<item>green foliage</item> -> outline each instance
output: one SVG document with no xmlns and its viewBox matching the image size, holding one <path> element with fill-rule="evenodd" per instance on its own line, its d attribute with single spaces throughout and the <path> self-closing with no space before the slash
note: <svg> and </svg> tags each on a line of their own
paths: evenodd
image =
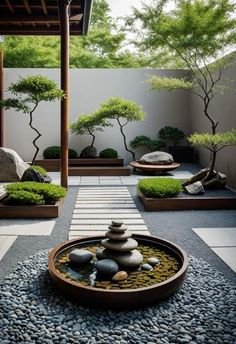
<svg viewBox="0 0 236 344">
<path fill-rule="evenodd" d="M 135 121 L 144 119 L 145 114 L 136 103 L 130 100 L 127 100 L 120 97 L 110 97 L 108 100 L 102 103 L 101 104 L 99 108 L 96 112 L 100 116 L 104 118 L 111 119 L 115 119 L 119 121 L 123 119 L 127 122 Z"/>
<path fill-rule="evenodd" d="M 66 193 L 66 189 L 58 185 L 50 184 L 46 183 L 32 182 L 15 182 L 17 183 L 12 183 L 4 186 L 8 195 L 9 193 L 10 195 L 19 191 L 25 191 L 42 196 L 45 203 L 46 204 L 55 204 L 60 198 L 64 197 Z"/>
<path fill-rule="evenodd" d="M 153 140 L 147 136 L 143 135 L 139 135 L 141 136 L 137 136 L 132 140 L 130 142 L 130 146 L 133 148 L 137 148 L 141 146 L 148 148 L 151 151 L 155 151 L 160 150 L 160 149 L 165 147 L 165 142 L 161 140 Z"/>
<path fill-rule="evenodd" d="M 163 91 L 172 91 L 180 89 L 187 90 L 192 88 L 193 87 L 193 83 L 189 81 L 184 78 L 164 77 L 160 77 L 152 75 L 153 76 L 149 76 L 147 81 L 146 81 L 150 86 L 151 89 Z"/>
<path fill-rule="evenodd" d="M 118 152 L 115 150 L 111 148 L 107 148 L 103 150 L 99 153 L 99 156 L 102 158 L 117 158 L 118 156 Z"/>
<path fill-rule="evenodd" d="M 195 133 L 189 136 L 188 138 L 189 142 L 195 146 L 202 146 L 212 151 L 218 151 L 227 146 L 236 145 L 236 129 L 232 129 L 226 132 L 219 132 L 213 135 L 209 133 Z"/>
<path fill-rule="evenodd" d="M 182 189 L 181 185 L 181 181 L 171 178 L 146 178 L 144 179 L 140 179 L 138 183 L 138 190 L 139 190 L 143 193 L 145 197 L 150 198 L 167 198 L 176 196 L 181 190 Z"/>
<path fill-rule="evenodd" d="M 177 145 L 180 141 L 180 140 L 184 138 L 185 136 L 184 132 L 175 127 L 168 126 L 164 126 L 166 127 L 160 129 L 159 133 L 159 137 L 166 142 L 170 141 L 171 143 L 171 145 Z"/>
<path fill-rule="evenodd" d="M 39 172 L 42 176 L 46 176 L 47 175 L 47 171 L 42 167 L 37 165 L 31 165 L 31 168 L 36 171 Z"/>
<path fill-rule="evenodd" d="M 15 191 L 10 194 L 4 199 L 4 203 L 8 204 L 19 205 L 41 205 L 45 204 L 43 196 L 32 192 L 21 190 L 17 191 Z"/>
<path fill-rule="evenodd" d="M 107 119 L 102 116 L 98 113 L 94 112 L 89 115 L 83 114 L 80 115 L 74 122 L 70 124 L 70 128 L 72 132 L 73 133 L 82 135 L 84 134 L 91 135 L 92 137 L 91 147 L 93 147 L 95 139 L 94 131 L 101 131 L 105 130 L 103 128 L 111 125 L 107 120 Z"/>
<path fill-rule="evenodd" d="M 51 147 L 47 147 L 43 152 L 44 159 L 60 159 L 60 147 L 58 146 L 49 146 Z M 74 149 L 70 149 L 69 147 L 68 151 L 68 155 L 70 159 L 73 159 L 77 157 L 77 153 Z"/>
</svg>

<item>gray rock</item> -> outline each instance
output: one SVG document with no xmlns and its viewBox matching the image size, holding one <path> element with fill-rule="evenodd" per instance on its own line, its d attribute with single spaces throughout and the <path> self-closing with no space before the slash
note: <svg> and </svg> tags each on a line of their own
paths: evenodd
<svg viewBox="0 0 236 344">
<path fill-rule="evenodd" d="M 115 226 L 109 225 L 108 227 L 111 231 L 116 232 L 125 232 L 127 229 L 127 227 L 122 225 L 123 226 Z"/>
<path fill-rule="evenodd" d="M 141 253 L 137 250 L 136 249 L 131 251 L 132 252 L 116 252 L 106 249 L 104 249 L 104 250 L 100 252 L 100 256 L 101 256 L 104 258 L 108 258 L 112 259 L 117 262 L 117 264 L 121 265 L 122 267 L 130 269 L 134 269 L 139 267 L 143 261 L 143 257 Z"/>
<path fill-rule="evenodd" d="M 96 158 L 97 154 L 97 149 L 94 147 L 88 146 L 84 148 L 81 152 L 80 157 L 83 158 Z"/>
<path fill-rule="evenodd" d="M 133 250 L 138 247 L 138 242 L 135 240 L 131 238 L 128 238 L 128 239 L 121 241 L 113 240 L 109 239 L 105 239 L 101 241 L 102 246 L 108 249 L 113 250 L 119 252 L 129 252 Z"/>
<path fill-rule="evenodd" d="M 93 254 L 89 251 L 84 249 L 74 249 L 74 250 L 70 252 L 69 257 L 70 261 L 74 263 L 83 264 L 89 263 L 93 258 Z"/>
<path fill-rule="evenodd" d="M 109 231 L 105 233 L 105 236 L 113 240 L 117 241 L 121 241 L 125 239 L 130 238 L 132 235 L 132 233 L 128 231 L 122 232 L 117 232 Z"/>
<path fill-rule="evenodd" d="M 151 257 L 147 259 L 147 263 L 153 266 L 158 265 L 156 264 L 160 264 L 160 260 L 158 258 L 154 257 Z"/>
<path fill-rule="evenodd" d="M 114 260 L 110 259 L 103 259 L 101 260 L 95 264 L 95 266 L 99 273 L 107 275 L 113 276 L 118 272 L 119 268 L 118 264 Z"/>
<path fill-rule="evenodd" d="M 168 153 L 161 151 L 154 151 L 156 152 L 149 153 L 142 156 L 138 162 L 142 164 L 155 165 L 167 165 L 173 163 L 174 160 L 172 155 Z"/>
<path fill-rule="evenodd" d="M 44 180 L 43 176 L 37 171 L 33 169 L 31 167 L 26 170 L 25 171 L 21 179 L 22 182 L 27 181 L 43 182 Z"/>
<path fill-rule="evenodd" d="M 119 221 L 113 220 L 111 222 L 113 226 L 115 226 L 119 227 L 123 225 L 123 221 Z"/>
<path fill-rule="evenodd" d="M 195 183 L 185 186 L 185 190 L 191 195 L 193 195 L 204 194 L 205 192 L 204 188 L 201 182 L 199 181 L 195 182 Z"/>
<path fill-rule="evenodd" d="M 146 263 L 142 265 L 142 269 L 145 270 L 149 270 L 147 271 L 153 270 L 153 269 L 152 265 L 151 265 L 147 263 Z"/>
<path fill-rule="evenodd" d="M 8 148 L 5 148 L 1 147 L 0 150 L 0 182 L 9 182 L 20 181 L 21 178 L 25 171 L 26 170 L 30 167 L 30 165 L 24 162 L 21 158 L 15 151 Z"/>
</svg>

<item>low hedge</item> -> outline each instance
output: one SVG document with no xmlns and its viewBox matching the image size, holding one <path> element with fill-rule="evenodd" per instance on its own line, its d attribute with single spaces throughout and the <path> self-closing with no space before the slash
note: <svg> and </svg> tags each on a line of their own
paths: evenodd
<svg viewBox="0 0 236 344">
<path fill-rule="evenodd" d="M 58 146 L 49 146 L 51 147 L 47 147 L 43 152 L 44 159 L 60 159 L 60 147 Z M 77 153 L 74 149 L 70 149 L 69 147 L 68 151 L 68 155 L 70 159 L 73 159 L 77 157 Z"/>
<path fill-rule="evenodd" d="M 11 200 L 11 195 L 16 193 L 19 192 L 25 191 L 33 194 L 41 196 L 43 198 L 44 204 L 55 204 L 60 198 L 64 197 L 66 193 L 66 189 L 58 185 L 45 183 L 33 182 L 18 182 L 6 185 L 5 184 L 5 189 L 8 195 L 7 202 L 9 202 L 9 196 Z M 24 204 L 30 204 L 32 203 L 28 202 Z"/>
<path fill-rule="evenodd" d="M 105 149 L 99 153 L 99 156 L 102 158 L 117 158 L 118 156 L 118 155 L 117 151 L 111 148 L 107 148 Z"/>
<path fill-rule="evenodd" d="M 145 197 L 150 198 L 167 198 L 176 196 L 182 189 L 181 185 L 181 181 L 171 178 L 162 178 L 158 177 L 160 178 L 150 178 L 140 179 L 138 183 L 138 190 L 139 190 L 143 193 Z"/>
<path fill-rule="evenodd" d="M 4 203 L 16 205 L 44 205 L 45 203 L 43 196 L 38 194 L 27 191 L 21 190 L 20 191 L 16 191 L 8 195 L 8 196 L 4 202 Z"/>
<path fill-rule="evenodd" d="M 40 175 L 44 176 L 44 178 L 47 174 L 47 172 L 43 167 L 36 165 L 31 165 L 31 168 L 36 171 L 40 173 Z"/>
</svg>

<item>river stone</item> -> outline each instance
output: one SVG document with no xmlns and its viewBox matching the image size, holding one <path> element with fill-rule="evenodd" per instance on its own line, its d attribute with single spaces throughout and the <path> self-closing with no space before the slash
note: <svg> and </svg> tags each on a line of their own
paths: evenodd
<svg viewBox="0 0 236 344">
<path fill-rule="evenodd" d="M 118 271 L 112 278 L 113 281 L 122 281 L 127 279 L 128 275 L 126 271 Z"/>
<path fill-rule="evenodd" d="M 151 257 L 147 259 L 147 263 L 153 266 L 158 265 L 156 264 L 160 264 L 160 260 L 158 258 L 154 257 Z"/>
<path fill-rule="evenodd" d="M 138 242 L 135 240 L 131 238 L 126 239 L 128 240 L 118 241 L 116 239 L 116 241 L 109 239 L 105 239 L 101 241 L 102 246 L 103 246 L 108 249 L 120 252 L 129 252 L 138 247 Z"/>
<path fill-rule="evenodd" d="M 113 259 L 115 261 L 124 268 L 131 269 L 135 269 L 139 267 L 142 263 L 143 261 L 143 257 L 141 253 L 137 250 L 136 249 L 131 251 L 132 252 L 125 252 L 121 253 L 112 251 L 107 249 L 103 249 L 103 250 L 99 252 L 100 257 Z"/>
<path fill-rule="evenodd" d="M 132 235 L 132 233 L 128 231 L 122 232 L 117 232 L 109 231 L 105 233 L 105 236 L 113 240 L 117 241 L 121 241 L 131 237 Z"/>
<path fill-rule="evenodd" d="M 7 148 L 0 147 L 0 152 L 0 182 L 9 182 L 20 181 L 21 178 L 25 171 L 26 170 L 30 167 L 30 165 L 24 162 L 21 158 L 14 150 Z"/>
<path fill-rule="evenodd" d="M 145 270 L 149 271 L 152 270 L 153 270 L 153 269 L 152 265 L 151 265 L 147 263 L 146 263 L 142 265 L 142 269 Z"/>
<path fill-rule="evenodd" d="M 172 164 L 174 160 L 172 155 L 168 153 L 161 151 L 157 151 L 153 152 L 143 155 L 138 162 L 142 164 L 153 165 L 165 165 Z"/>
<path fill-rule="evenodd" d="M 93 259 L 93 255 L 90 251 L 83 249 L 75 249 L 70 252 L 69 257 L 70 261 L 76 263 L 80 264 L 84 264 L 88 263 Z"/>
<path fill-rule="evenodd" d="M 113 220 L 111 222 L 113 226 L 115 226 L 119 227 L 123 225 L 123 221 L 119 221 Z"/>
<path fill-rule="evenodd" d="M 109 225 L 108 228 L 113 232 L 124 232 L 128 229 L 127 228 L 126 226 L 122 226 L 118 227 L 120 226 L 115 226 Z"/>
<path fill-rule="evenodd" d="M 30 167 L 26 170 L 25 171 L 20 181 L 22 182 L 27 181 L 44 182 L 44 179 L 42 175 L 37 171 Z"/>
<path fill-rule="evenodd" d="M 185 190 L 186 190 L 188 194 L 193 195 L 204 194 L 205 192 L 204 188 L 201 182 L 199 181 L 195 182 L 195 183 L 185 186 Z"/>
<path fill-rule="evenodd" d="M 118 272 L 119 268 L 117 262 L 111 259 L 103 259 L 99 261 L 94 265 L 99 273 L 112 276 L 116 274 Z"/>
<path fill-rule="evenodd" d="M 84 148 L 81 152 L 80 157 L 83 158 L 96 158 L 97 154 L 97 149 L 94 147 L 88 146 Z"/>
</svg>

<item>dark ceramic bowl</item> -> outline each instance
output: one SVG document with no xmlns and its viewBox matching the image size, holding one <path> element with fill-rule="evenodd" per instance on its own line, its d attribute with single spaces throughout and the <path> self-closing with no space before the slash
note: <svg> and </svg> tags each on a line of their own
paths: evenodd
<svg viewBox="0 0 236 344">
<path fill-rule="evenodd" d="M 64 278 L 61 274 L 55 267 L 55 262 L 58 255 L 66 249 L 71 248 L 79 244 L 98 244 L 105 236 L 97 236 L 71 240 L 63 243 L 57 246 L 50 251 L 48 259 L 48 266 L 50 275 L 56 287 L 67 297 L 72 298 L 79 304 L 87 306 L 116 309 L 126 309 L 142 307 L 152 305 L 169 296 L 179 289 L 183 282 L 186 276 L 188 265 L 188 258 L 186 252 L 178 246 L 168 241 L 156 237 L 143 235 L 133 234 L 132 238 L 137 240 L 139 244 L 151 245 L 164 250 L 174 256 L 179 262 L 180 267 L 177 273 L 165 281 L 160 283 L 154 284 L 150 286 L 136 289 L 108 290 L 104 290 L 99 288 L 87 286 L 83 286 L 73 281 Z"/>
</svg>

